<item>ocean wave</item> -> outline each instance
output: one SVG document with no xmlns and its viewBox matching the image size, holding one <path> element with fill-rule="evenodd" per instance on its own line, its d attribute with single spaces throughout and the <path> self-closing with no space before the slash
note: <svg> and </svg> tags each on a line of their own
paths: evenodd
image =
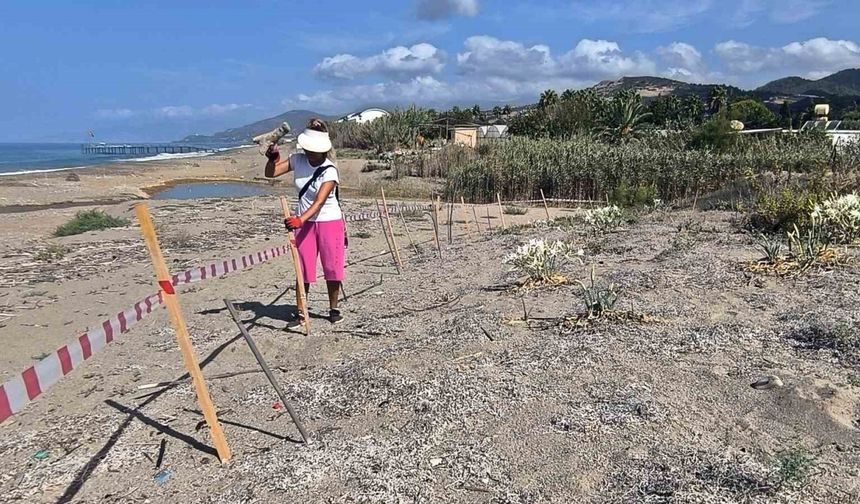
<svg viewBox="0 0 860 504">
<path fill-rule="evenodd" d="M 0 172 L 0 177 L 46 173 L 59 172 L 73 170 L 85 170 L 97 167 L 104 167 L 112 164 L 116 164 L 128 162 L 144 162 L 176 159 L 202 157 L 255 146 L 254 144 L 229 147 L 221 147 L 208 152 L 202 152 L 175 154 L 164 153 L 147 157 L 127 159 L 119 159 L 105 160 L 105 162 L 87 165 L 53 168 L 34 168 L 9 172 Z"/>
<path fill-rule="evenodd" d="M 39 169 L 39 168 L 27 170 L 23 170 L 11 172 L 0 172 L 0 177 L 17 175 L 36 174 L 46 173 L 57 172 L 80 169 L 86 169 L 105 165 L 85 165 L 87 166 L 65 167 L 59 168 Z"/>
<path fill-rule="evenodd" d="M 192 158 L 203 157 L 242 148 L 251 147 L 251 145 L 241 145 L 243 146 L 214 148 L 212 151 L 184 153 L 161 153 L 156 155 L 138 158 L 121 159 L 116 161 L 119 163 L 132 162 L 142 162 Z"/>
</svg>

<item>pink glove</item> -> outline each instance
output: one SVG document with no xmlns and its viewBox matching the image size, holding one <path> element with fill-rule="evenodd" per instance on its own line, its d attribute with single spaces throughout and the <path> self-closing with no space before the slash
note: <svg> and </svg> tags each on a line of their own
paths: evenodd
<svg viewBox="0 0 860 504">
<path fill-rule="evenodd" d="M 301 219 L 298 217 L 292 216 L 284 220 L 284 222 L 286 227 L 289 231 L 293 231 L 301 227 L 302 223 Z"/>
</svg>

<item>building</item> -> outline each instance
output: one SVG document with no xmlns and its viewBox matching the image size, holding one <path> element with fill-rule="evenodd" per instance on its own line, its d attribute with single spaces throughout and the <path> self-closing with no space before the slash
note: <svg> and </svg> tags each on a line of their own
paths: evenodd
<svg viewBox="0 0 860 504">
<path fill-rule="evenodd" d="M 452 143 L 475 148 L 479 143 L 508 138 L 507 125 L 499 124 L 493 125 L 457 125 L 452 128 L 451 139 Z"/>
<path fill-rule="evenodd" d="M 379 108 L 369 108 L 362 111 L 350 114 L 339 119 L 337 122 L 355 122 L 361 124 L 367 123 L 379 118 L 390 115 L 389 111 Z"/>
</svg>

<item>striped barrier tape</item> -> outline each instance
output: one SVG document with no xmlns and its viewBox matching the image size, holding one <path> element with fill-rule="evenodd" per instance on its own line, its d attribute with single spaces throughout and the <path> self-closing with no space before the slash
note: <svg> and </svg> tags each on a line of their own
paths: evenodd
<svg viewBox="0 0 860 504">
<path fill-rule="evenodd" d="M 0 385 L 0 424 L 18 412 L 62 378 L 109 344 L 119 335 L 128 331 L 163 302 L 162 292 L 160 291 L 139 301 L 129 308 L 104 321 L 72 341 Z M 172 276 L 172 286 L 194 283 L 210 278 L 218 277 L 234 271 L 240 271 L 287 254 L 289 246 L 283 245 L 235 258 L 216 262 L 206 266 L 196 267 Z"/>
<path fill-rule="evenodd" d="M 379 219 L 379 211 L 369 211 L 367 212 L 363 212 L 347 215 L 345 217 L 345 222 L 354 222 L 374 220 Z M 411 205 L 395 206 L 389 209 L 389 213 L 397 213 L 401 211 L 429 211 L 433 207 L 429 204 L 420 204 L 416 205 Z"/>
</svg>

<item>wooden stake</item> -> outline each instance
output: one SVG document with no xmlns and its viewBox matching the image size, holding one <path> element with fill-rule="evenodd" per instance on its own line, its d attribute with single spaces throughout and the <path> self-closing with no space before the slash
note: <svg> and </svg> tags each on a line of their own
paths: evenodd
<svg viewBox="0 0 860 504">
<path fill-rule="evenodd" d="M 453 243 L 453 234 L 452 232 L 454 207 L 453 196 L 449 202 L 448 211 L 447 233 L 448 235 L 448 243 L 451 244 Z"/>
<path fill-rule="evenodd" d="M 413 239 L 409 230 L 407 222 L 405 218 L 401 206 L 398 209 L 399 216 L 403 224 L 406 233 L 411 245 L 415 251 L 416 255 L 420 255 L 420 251 Z"/>
<path fill-rule="evenodd" d="M 283 405 L 287 409 L 288 413 L 299 431 L 305 444 L 308 444 L 308 435 L 300 419 L 291 405 L 273 374 L 244 325 L 241 321 L 233 303 L 232 299 L 224 298 L 225 305 L 265 375 L 275 390 Z"/>
<path fill-rule="evenodd" d="M 482 231 L 479 224 L 479 220 L 476 209 L 474 203 L 471 207 L 474 218 L 477 231 L 479 234 L 483 232 Z"/>
<path fill-rule="evenodd" d="M 433 237 L 437 251 L 438 259 L 442 257 L 440 241 L 439 242 L 438 223 L 438 214 L 437 210 L 436 203 L 431 196 L 431 201 L 432 213 L 430 214 L 431 222 L 433 226 Z"/>
<path fill-rule="evenodd" d="M 219 457 L 222 463 L 228 462 L 231 457 L 231 452 L 220 424 L 206 384 L 193 349 L 179 302 L 172 285 L 171 277 L 161 251 L 150 215 L 145 204 L 141 203 L 135 206 L 135 212 L 140 225 L 142 234 L 151 258 L 157 279 L 169 317 L 174 328 L 185 366 L 192 380 L 201 410 L 208 425 L 212 439 Z"/>
<path fill-rule="evenodd" d="M 544 206 L 547 218 L 547 220 L 551 220 L 550 215 L 545 197 L 542 189 L 540 189 L 541 198 Z"/>
<path fill-rule="evenodd" d="M 500 218 L 504 229 L 507 229 L 507 226 L 506 221 L 504 215 L 504 211 L 501 202 L 500 193 L 497 192 L 497 200 L 500 213 Z"/>
<path fill-rule="evenodd" d="M 305 281 L 293 231 L 288 230 L 287 235 L 297 283 L 297 307 L 299 311 L 304 319 L 304 324 L 305 334 L 308 335 L 310 331 L 310 320 L 306 293 L 304 287 Z M 289 204 L 284 196 L 280 196 L 280 201 L 285 220 L 291 216 L 291 212 Z"/>
<path fill-rule="evenodd" d="M 378 215 L 383 234 L 386 240 L 387 245 L 393 262 L 398 274 L 401 274 L 401 270 L 393 249 L 392 245 L 387 232 L 383 215 L 383 211 L 380 205 L 379 200 L 376 200 L 377 210 Z"/>
<path fill-rule="evenodd" d="M 461 195 L 460 199 L 461 201 L 461 208 L 463 209 L 464 213 L 464 227 L 467 235 L 471 238 L 471 232 L 470 227 L 468 223 L 468 210 L 465 204 L 464 199 Z"/>
<path fill-rule="evenodd" d="M 395 254 L 396 259 L 399 269 L 402 269 L 403 265 L 401 259 L 398 246 L 396 240 L 391 222 L 390 216 L 384 192 L 384 188 L 380 188 L 383 206 L 385 213 L 385 217 L 387 224 L 388 230 L 391 236 L 391 239 Z"/>
</svg>

